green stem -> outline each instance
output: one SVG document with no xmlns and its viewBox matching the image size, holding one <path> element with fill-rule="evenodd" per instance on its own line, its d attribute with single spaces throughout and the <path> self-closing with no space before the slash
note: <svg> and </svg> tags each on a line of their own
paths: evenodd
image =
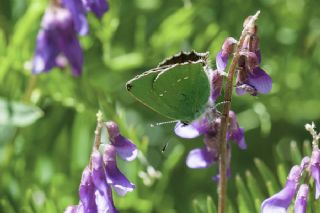
<svg viewBox="0 0 320 213">
<path fill-rule="evenodd" d="M 31 75 L 30 80 L 29 78 L 28 84 L 23 97 L 23 101 L 27 103 L 31 102 L 30 101 L 30 100 L 32 93 L 36 86 L 37 82 L 37 80 L 38 76 L 36 75 Z"/>
<path fill-rule="evenodd" d="M 225 93 L 224 102 L 225 102 L 221 119 L 221 125 L 219 133 L 220 148 L 219 163 L 219 171 L 220 175 L 218 193 L 219 198 L 218 205 L 218 213 L 225 213 L 226 202 L 227 182 L 227 144 L 226 137 L 228 124 L 229 112 L 231 108 L 231 104 L 233 87 L 233 79 L 238 62 L 240 55 L 240 49 L 243 43 L 248 31 L 248 27 L 252 26 L 259 15 L 260 11 L 256 11 L 258 12 L 255 14 L 244 28 L 242 32 L 233 57 L 229 70 L 225 88 Z"/>
<path fill-rule="evenodd" d="M 97 124 L 95 132 L 95 139 L 93 149 L 99 149 L 99 147 L 101 143 L 101 133 L 102 125 L 103 115 L 101 111 L 99 110 L 96 115 L 97 117 Z"/>
</svg>

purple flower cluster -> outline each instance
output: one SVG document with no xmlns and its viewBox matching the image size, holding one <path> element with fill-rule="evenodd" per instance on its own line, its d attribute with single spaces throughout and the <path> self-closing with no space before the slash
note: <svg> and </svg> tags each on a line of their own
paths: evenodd
<svg viewBox="0 0 320 213">
<path fill-rule="evenodd" d="M 205 168 L 209 167 L 213 165 L 218 161 L 219 155 L 219 143 L 218 132 L 220 128 L 221 118 L 215 110 L 213 108 L 211 112 L 206 113 L 200 118 L 188 125 L 178 122 L 175 127 L 175 133 L 180 137 L 189 139 L 199 137 L 197 136 L 204 135 L 204 142 L 205 146 L 201 148 L 194 149 L 190 151 L 187 157 L 186 163 L 189 168 Z M 246 145 L 244 137 L 244 132 L 243 128 L 240 128 L 238 123 L 234 112 L 230 110 L 229 115 L 230 120 L 227 133 L 227 140 L 236 142 L 240 149 L 245 149 Z M 228 175 L 231 175 L 230 162 L 231 157 L 231 153 L 230 146 L 228 146 Z M 219 180 L 219 175 L 213 176 L 213 180 Z M 212 117 L 209 115 L 216 114 Z"/>
<path fill-rule="evenodd" d="M 200 118 L 189 124 L 178 122 L 175 127 L 175 134 L 183 138 L 194 138 L 203 135 L 205 147 L 192 150 L 189 152 L 186 162 L 187 166 L 191 168 L 206 168 L 216 163 L 219 157 L 219 134 L 221 123 L 221 113 L 214 107 L 209 108 Z M 259 67 L 261 60 L 261 56 L 259 46 L 259 40 L 257 36 L 257 28 L 254 24 L 254 27 L 249 28 L 242 44 L 239 48 L 239 59 L 237 69 L 237 76 L 236 91 L 239 96 L 248 93 L 254 96 L 259 93 L 266 94 L 271 90 L 272 85 L 272 81 L 269 75 Z M 211 94 L 208 101 L 210 106 L 215 106 L 215 102 L 221 94 L 223 82 L 223 78 L 226 74 L 224 72 L 227 66 L 229 58 L 233 55 L 236 46 L 238 42 L 233 38 L 229 37 L 225 41 L 221 49 L 216 56 L 216 70 L 210 70 L 209 77 L 211 81 Z M 244 137 L 244 129 L 240 128 L 234 112 L 230 110 L 227 134 L 227 141 L 233 141 L 238 145 L 240 149 L 246 149 L 246 145 Z M 231 153 L 230 144 L 227 145 L 228 155 L 228 167 L 227 172 L 230 177 L 231 171 L 230 167 Z M 217 181 L 219 178 L 219 174 L 212 178 Z"/>
<path fill-rule="evenodd" d="M 206 112 L 199 118 L 193 122 L 187 125 L 181 122 L 178 122 L 175 127 L 175 134 L 180 137 L 189 139 L 204 135 L 204 142 L 205 146 L 202 148 L 198 148 L 190 151 L 187 157 L 186 163 L 189 168 L 205 168 L 209 167 L 213 165 L 218 161 L 219 155 L 219 133 L 221 122 L 221 113 L 215 108 L 208 108 L 210 109 Z M 227 140 L 236 142 L 240 149 L 245 149 L 246 145 L 244 137 L 244 129 L 239 127 L 235 113 L 231 110 L 229 113 L 229 124 L 227 134 Z M 214 105 L 217 98 L 221 95 L 223 75 L 221 71 L 217 70 L 211 71 L 210 76 L 212 86 L 210 98 L 210 104 Z M 228 167 L 227 171 L 229 176 L 231 175 L 230 162 L 231 158 L 231 154 L 230 145 L 228 145 Z M 214 175 L 213 180 L 217 181 L 219 178 L 219 174 L 215 176 Z"/>
<path fill-rule="evenodd" d="M 239 95 L 243 95 L 247 93 L 251 95 L 256 96 L 258 93 L 265 94 L 269 93 L 272 87 L 272 80 L 270 76 L 262 69 L 259 66 L 261 62 L 261 54 L 259 44 L 259 39 L 257 35 L 257 26 L 253 26 L 255 27 L 250 28 L 248 33 L 245 38 L 239 52 L 240 55 L 237 68 L 236 93 Z M 235 45 L 238 43 L 234 38 L 228 37 L 225 41 L 220 51 L 216 57 L 216 66 L 219 71 L 224 71 L 227 66 L 228 60 L 233 53 Z"/>
<path fill-rule="evenodd" d="M 112 187 L 118 195 L 123 196 L 128 192 L 134 191 L 135 185 L 131 183 L 117 167 L 116 156 L 117 155 L 124 160 L 131 161 L 135 159 L 137 155 L 137 148 L 131 141 L 121 135 L 118 127 L 116 123 L 110 121 L 105 123 L 109 136 L 110 144 L 101 144 L 102 154 L 96 147 L 92 152 L 89 165 L 84 169 L 79 189 L 79 193 L 80 201 L 78 205 L 70 206 L 65 210 L 65 213 L 92 213 L 101 212 L 114 213 L 118 212 L 114 205 L 112 195 Z"/>
<path fill-rule="evenodd" d="M 62 68 L 66 66 L 66 61 L 68 61 L 72 69 L 72 74 L 76 76 L 81 75 L 83 63 L 83 55 L 81 47 L 76 34 L 83 35 L 88 34 L 88 25 L 86 17 L 86 12 L 91 11 L 99 18 L 108 10 L 108 3 L 104 0 L 55 0 L 47 9 L 42 20 L 41 28 L 37 36 L 36 47 L 32 70 L 33 74 L 38 74 L 43 72 L 47 72 L 54 67 L 58 67 Z"/>
<path fill-rule="evenodd" d="M 295 195 L 296 197 L 294 207 L 294 213 L 305 213 L 307 208 L 307 201 L 309 189 L 309 180 L 311 177 L 314 181 L 315 189 L 315 199 L 319 199 L 320 195 L 320 151 L 318 147 L 318 139 L 320 138 L 320 134 L 313 134 L 314 138 L 313 146 L 314 145 L 311 157 L 304 157 L 302 160 L 300 165 L 293 166 L 287 178 L 287 181 L 283 189 L 279 192 L 264 201 L 261 206 L 261 213 L 287 212 L 287 208 L 288 209 Z M 306 125 L 306 128 L 313 131 L 314 125 Z"/>
</svg>

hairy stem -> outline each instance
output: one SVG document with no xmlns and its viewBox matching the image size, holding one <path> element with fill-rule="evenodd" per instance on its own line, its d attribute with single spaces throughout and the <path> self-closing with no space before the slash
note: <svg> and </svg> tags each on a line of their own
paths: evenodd
<svg viewBox="0 0 320 213">
<path fill-rule="evenodd" d="M 242 32 L 233 57 L 231 64 L 229 68 L 228 75 L 225 88 L 224 104 L 223 111 L 221 119 L 221 125 L 219 135 L 220 148 L 219 163 L 219 171 L 220 175 L 219 184 L 219 190 L 218 197 L 219 195 L 218 208 L 218 213 L 225 213 L 226 202 L 227 182 L 227 144 L 226 137 L 228 124 L 229 112 L 231 108 L 231 103 L 233 87 L 233 79 L 238 62 L 240 55 L 240 49 L 248 32 L 248 28 L 253 25 L 258 16 L 261 11 L 257 11 L 257 13 L 253 16 L 252 16 L 250 20 L 244 28 Z"/>
<path fill-rule="evenodd" d="M 97 117 L 97 124 L 95 132 L 95 139 L 93 149 L 99 149 L 99 147 L 101 143 L 101 133 L 102 125 L 103 115 L 101 111 L 99 110 L 96 115 Z"/>
<path fill-rule="evenodd" d="M 99 149 L 101 142 L 101 130 L 103 125 L 102 123 L 103 119 L 103 115 L 101 111 L 99 110 L 96 115 L 97 119 L 97 125 L 95 131 L 95 136 L 94 145 L 93 143 L 92 151 L 97 150 Z M 89 164 L 89 168 L 92 168 L 92 164 L 91 155 L 90 157 Z"/>
</svg>

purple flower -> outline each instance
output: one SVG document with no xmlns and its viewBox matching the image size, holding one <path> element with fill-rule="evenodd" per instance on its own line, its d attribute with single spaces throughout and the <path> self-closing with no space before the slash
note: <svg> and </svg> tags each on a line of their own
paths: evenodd
<svg viewBox="0 0 320 213">
<path fill-rule="evenodd" d="M 103 157 L 103 161 L 105 165 L 106 175 L 107 180 L 108 184 L 112 185 L 114 189 L 117 193 L 118 195 L 123 196 L 128 192 L 132 192 L 135 187 L 135 185 L 130 182 L 121 172 L 118 168 L 116 162 L 116 148 L 112 145 L 106 145 L 105 150 Z"/>
<path fill-rule="evenodd" d="M 80 203 L 76 206 L 70 206 L 64 211 L 69 213 L 78 212 L 88 213 L 105 212 L 116 213 L 118 212 L 115 207 L 113 201 L 112 195 L 112 191 L 107 181 L 106 172 L 102 156 L 98 150 L 94 150 L 91 155 L 90 161 L 90 165 L 85 168 L 83 172 L 79 190 Z"/>
<path fill-rule="evenodd" d="M 269 93 L 272 88 L 272 80 L 270 76 L 263 70 L 259 67 L 255 67 L 251 72 L 249 71 L 245 71 L 244 69 L 240 69 L 240 71 L 238 72 L 236 92 L 239 95 L 243 95 L 246 93 L 248 93 L 254 96 L 256 96 L 258 92 L 259 93 L 265 94 Z"/>
<path fill-rule="evenodd" d="M 216 65 L 218 70 L 220 71 L 224 71 L 226 68 L 228 61 L 228 60 L 230 56 L 233 52 L 234 46 L 237 42 L 234 38 L 230 37 L 229 37 L 227 38 L 226 38 L 222 47 L 222 48 L 218 53 L 216 57 Z"/>
<path fill-rule="evenodd" d="M 99 212 L 116 213 L 118 212 L 114 205 L 112 195 L 112 186 L 119 196 L 123 196 L 128 192 L 132 191 L 135 187 L 121 172 L 117 167 L 116 158 L 116 153 L 125 160 L 133 160 L 137 155 L 137 151 L 136 146 L 120 134 L 117 124 L 111 121 L 106 123 L 106 127 L 109 135 L 110 144 L 104 144 L 100 146 L 105 149 L 102 155 L 98 150 L 99 147 L 94 147 L 90 159 L 89 165 L 84 169 L 79 189 L 79 193 L 80 201 L 79 205 L 70 206 L 66 208 L 65 213 L 71 213 L 75 212 L 80 213 L 95 213 Z"/>
<path fill-rule="evenodd" d="M 227 134 L 227 140 L 231 140 L 235 141 L 238 145 L 240 149 L 246 149 L 247 147 L 246 143 L 245 142 L 244 133 L 244 129 L 240 127 L 239 126 L 239 125 L 236 118 L 236 114 L 232 111 L 231 112 L 230 110 L 229 115 L 230 122 Z"/>
<path fill-rule="evenodd" d="M 238 71 L 236 83 L 236 93 L 239 95 L 243 95 L 248 92 L 251 95 L 256 96 L 258 93 L 265 94 L 269 93 L 272 88 L 272 80 L 270 76 L 263 70 L 258 66 L 261 62 L 261 53 L 259 47 L 259 40 L 257 36 L 256 37 L 257 28 L 255 27 L 251 34 L 247 35 L 241 48 L 240 55 L 238 63 Z"/>
<path fill-rule="evenodd" d="M 310 165 L 310 171 L 315 183 L 316 190 L 316 194 L 315 197 L 317 200 L 320 196 L 320 150 L 318 148 L 314 148 L 312 153 Z"/>
<path fill-rule="evenodd" d="M 86 17 L 86 13 L 82 0 L 62 0 L 62 3 L 63 7 L 64 7 L 70 11 L 72 18 L 74 23 L 75 29 L 80 35 L 84 35 L 88 33 L 88 25 Z"/>
<path fill-rule="evenodd" d="M 112 197 L 112 192 L 111 188 L 106 180 L 107 180 L 106 172 L 103 160 L 103 158 L 99 151 L 96 150 L 92 153 L 91 157 L 92 169 L 92 179 L 95 186 L 95 189 L 96 203 L 100 203 L 97 206 L 97 212 L 118 212 L 115 208 Z"/>
<path fill-rule="evenodd" d="M 209 113 L 205 113 L 204 116 L 188 125 L 178 122 L 175 127 L 175 133 L 180 137 L 189 139 L 204 135 L 204 140 L 205 146 L 201 148 L 194 149 L 190 151 L 187 157 L 186 163 L 189 168 L 205 168 L 209 167 L 214 164 L 218 161 L 219 153 L 218 148 L 219 150 L 218 132 L 220 128 L 221 121 L 219 113 L 213 110 Z M 233 113 L 231 110 L 229 114 L 230 124 L 227 131 L 227 141 L 234 140 L 238 144 L 241 149 L 244 149 L 246 146 L 244 138 L 243 129 L 239 127 L 234 111 Z M 231 174 L 230 164 L 231 156 L 231 150 L 228 144 L 228 174 Z M 216 175 L 218 176 L 213 177 L 214 180 L 218 180 L 220 175 Z"/>
<path fill-rule="evenodd" d="M 211 93 L 210 100 L 214 103 L 216 100 L 221 94 L 223 80 L 223 76 L 222 71 L 216 70 L 212 70 L 214 71 L 210 72 L 211 76 L 210 78 L 211 80 L 211 84 L 212 88 L 211 89 Z"/>
<path fill-rule="evenodd" d="M 190 151 L 187 157 L 186 163 L 189 168 L 206 168 L 217 162 L 218 158 L 218 155 L 217 150 L 213 150 L 207 149 L 209 148 L 205 146 L 204 148 L 198 149 L 194 149 Z"/>
<path fill-rule="evenodd" d="M 190 124 L 187 125 L 180 122 L 177 123 L 174 130 L 176 135 L 180 137 L 189 139 L 197 137 L 201 135 L 205 135 L 205 139 L 208 138 L 213 138 L 217 136 L 218 130 L 220 127 L 220 118 L 218 114 L 216 116 L 214 112 L 213 113 L 214 115 L 210 118 L 207 114 L 195 121 Z M 241 149 L 245 149 L 246 147 L 245 141 L 244 139 L 243 128 L 240 128 L 238 123 L 234 112 L 230 110 L 229 114 L 230 124 L 228 128 L 227 135 L 228 140 L 233 140 L 238 144 Z M 208 120 L 212 118 L 214 120 Z"/>
<path fill-rule="evenodd" d="M 212 180 L 216 182 L 219 182 L 220 177 L 220 173 L 218 173 L 218 174 L 212 177 Z M 227 174 L 227 177 L 230 178 L 231 176 L 231 171 L 230 164 L 228 164 L 227 171 L 226 170 Z"/>
<path fill-rule="evenodd" d="M 83 172 L 80 184 L 79 190 L 80 202 L 86 212 L 94 212 L 98 209 L 97 208 L 95 201 L 95 187 L 93 182 L 92 177 L 91 171 L 89 167 L 86 167 L 84 171 Z"/>
<path fill-rule="evenodd" d="M 104 13 L 108 11 L 109 7 L 108 2 L 105 0 L 82 0 L 87 11 L 91 11 L 100 19 L 101 19 Z"/>
<path fill-rule="evenodd" d="M 300 177 L 301 177 L 302 169 L 300 166 L 296 165 L 296 166 L 292 167 L 288 176 L 287 181 L 284 188 L 279 192 L 264 201 L 263 202 L 261 206 L 261 213 L 276 213 L 274 212 L 283 213 L 281 212 L 286 213 L 289 206 L 294 196 L 298 186 Z"/>
<path fill-rule="evenodd" d="M 239 55 L 240 53 L 237 70 L 236 92 L 238 95 L 242 95 L 246 93 L 255 96 L 259 93 L 265 94 L 270 92 L 272 85 L 272 80 L 268 74 L 258 66 L 261 62 L 261 52 L 259 46 L 259 39 L 256 34 L 257 34 L 257 26 L 253 26 L 248 28 L 248 32 L 241 47 L 239 47 Z M 230 37 L 225 40 L 221 50 L 218 53 L 216 57 L 216 62 L 217 70 L 223 71 L 227 68 L 228 60 L 233 53 L 234 47 L 237 41 Z M 212 93 L 213 98 L 217 98 L 216 93 Z"/>
<path fill-rule="evenodd" d="M 38 34 L 35 54 L 33 62 L 33 66 L 32 71 L 34 74 L 38 74 L 42 72 L 46 72 L 56 66 L 60 66 L 59 59 L 59 55 L 64 55 L 67 59 L 71 66 L 73 75 L 80 75 L 82 70 L 83 60 L 82 50 L 75 31 L 73 21 L 70 12 L 66 9 L 52 6 L 48 8 L 43 18 L 42 23 L 42 28 Z"/>
<path fill-rule="evenodd" d="M 134 160 L 137 156 L 138 151 L 137 150 L 136 145 L 134 144 L 128 139 L 124 137 L 120 134 L 118 126 L 115 122 L 110 121 L 105 123 L 109 135 L 109 139 L 111 143 L 115 148 L 117 153 L 123 160 L 130 161 Z"/>
<path fill-rule="evenodd" d="M 261 65 L 261 53 L 259 45 L 259 39 L 256 35 L 257 32 L 256 29 L 254 33 L 246 37 L 242 46 L 242 49 L 246 50 L 250 52 L 254 52 L 257 57 L 259 65 L 260 63 Z"/>
<path fill-rule="evenodd" d="M 294 212 L 297 213 L 304 213 L 306 212 L 307 202 L 308 192 L 309 188 L 307 184 L 302 184 L 299 189 L 297 195 L 294 208 Z"/>
<path fill-rule="evenodd" d="M 65 209 L 64 213 L 84 213 L 83 205 L 81 204 L 77 205 L 69 206 Z"/>
</svg>

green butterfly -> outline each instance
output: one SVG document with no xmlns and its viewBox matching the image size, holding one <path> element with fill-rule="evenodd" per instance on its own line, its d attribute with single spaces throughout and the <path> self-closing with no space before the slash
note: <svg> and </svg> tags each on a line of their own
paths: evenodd
<svg viewBox="0 0 320 213">
<path fill-rule="evenodd" d="M 210 84 L 208 74 L 208 53 L 197 53 L 193 51 L 188 53 L 182 52 L 160 63 L 158 67 L 145 72 L 139 75 L 127 82 L 126 87 L 130 94 L 131 94 L 142 103 L 155 111 L 173 120 L 179 120 L 185 123 L 189 123 L 201 115 L 205 111 L 210 94 Z"/>
</svg>

